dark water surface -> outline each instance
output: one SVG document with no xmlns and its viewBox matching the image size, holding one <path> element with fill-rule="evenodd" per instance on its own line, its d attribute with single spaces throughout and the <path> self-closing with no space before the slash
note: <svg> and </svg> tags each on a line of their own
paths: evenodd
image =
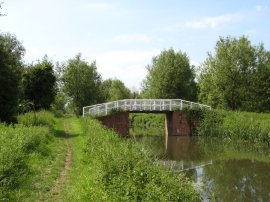
<svg viewBox="0 0 270 202">
<path fill-rule="evenodd" d="M 202 197 L 203 201 L 207 201 L 215 199 L 218 201 L 270 201 L 270 149 L 266 146 L 260 146 L 249 143 L 241 142 L 237 142 L 229 140 L 223 140 L 212 138 L 206 138 L 170 136 L 167 145 L 165 145 L 165 137 L 161 136 L 136 136 L 136 140 L 141 143 L 155 156 L 160 159 L 166 169 L 171 169 L 175 172 L 183 173 L 195 182 L 196 187 L 202 191 Z"/>
</svg>

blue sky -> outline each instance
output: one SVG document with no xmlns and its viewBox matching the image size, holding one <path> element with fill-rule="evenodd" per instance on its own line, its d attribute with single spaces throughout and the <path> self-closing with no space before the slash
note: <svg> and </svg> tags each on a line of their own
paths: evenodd
<svg viewBox="0 0 270 202">
<path fill-rule="evenodd" d="M 14 33 L 26 49 L 25 61 L 30 62 L 40 59 L 46 54 L 54 61 L 65 61 L 73 57 L 80 52 L 83 58 L 90 62 L 96 60 L 98 70 L 103 79 L 112 78 L 121 79 L 131 89 L 140 89 L 140 84 L 146 74 L 146 65 L 151 63 L 151 58 L 165 49 L 172 48 L 177 51 L 187 52 L 192 64 L 199 65 L 205 60 L 208 52 L 213 52 L 215 44 L 220 36 L 238 36 L 247 35 L 254 45 L 263 42 L 266 49 L 270 50 L 270 1 L 264 0 L 241 0 L 236 1 L 228 0 L 224 1 L 210 0 L 199 1 L 163 0 L 71 0 L 4 0 L 2 12 L 8 15 L 0 18 L 0 31 Z"/>
</svg>

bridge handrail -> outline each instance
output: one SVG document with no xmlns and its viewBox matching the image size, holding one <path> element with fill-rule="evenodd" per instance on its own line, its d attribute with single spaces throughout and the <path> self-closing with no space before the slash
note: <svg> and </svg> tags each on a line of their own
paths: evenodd
<svg viewBox="0 0 270 202">
<path fill-rule="evenodd" d="M 185 108 L 192 108 L 196 106 L 203 109 L 210 109 L 211 111 L 211 106 L 206 105 L 193 102 L 180 99 L 122 99 L 124 100 L 119 100 L 110 102 L 87 106 L 83 107 L 83 116 L 88 115 L 102 115 L 102 114 L 106 115 L 112 110 L 135 111 L 142 111 L 140 112 L 147 111 L 151 111 L 155 112 L 160 111 L 168 111 L 181 110 Z"/>
</svg>

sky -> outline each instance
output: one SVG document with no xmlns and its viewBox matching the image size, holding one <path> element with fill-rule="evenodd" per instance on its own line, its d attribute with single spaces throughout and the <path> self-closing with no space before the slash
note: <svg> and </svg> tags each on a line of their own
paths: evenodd
<svg viewBox="0 0 270 202">
<path fill-rule="evenodd" d="M 17 39 L 21 41 L 26 50 L 24 60 L 27 64 L 42 58 L 46 53 L 51 60 L 62 62 L 75 57 L 78 53 L 82 53 L 82 58 L 89 62 L 96 61 L 98 71 L 103 79 L 114 78 L 122 80 L 126 86 L 133 90 L 139 90 L 142 82 L 147 73 L 146 66 L 150 64 L 153 57 L 158 55 L 161 51 L 172 48 L 176 51 L 186 52 L 189 57 L 191 64 L 198 66 L 206 59 L 208 52 L 214 53 L 214 48 L 219 37 L 233 36 L 232 37 L 248 36 L 253 45 L 263 43 L 266 49 L 270 51 L 270 1 L 266 0 L 218 0 L 141 0 L 22 0 L 0 0 L 3 2 L 1 12 L 7 15 L 0 18 L 0 32 L 8 32 L 16 35 Z"/>
</svg>

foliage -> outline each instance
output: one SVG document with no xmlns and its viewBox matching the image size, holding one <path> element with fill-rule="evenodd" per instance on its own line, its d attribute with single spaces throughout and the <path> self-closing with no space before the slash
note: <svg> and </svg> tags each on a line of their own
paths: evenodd
<svg viewBox="0 0 270 202">
<path fill-rule="evenodd" d="M 90 64 L 85 61 L 81 59 L 81 55 L 79 54 L 73 59 L 69 60 L 63 74 L 64 88 L 65 91 L 70 98 L 75 108 L 74 110 L 76 115 L 82 114 L 82 108 L 85 106 L 98 103 L 101 99 L 101 91 L 100 93 L 101 85 L 101 76 L 98 74 L 95 61 Z"/>
<path fill-rule="evenodd" d="M 46 56 L 45 56 L 41 62 L 39 62 L 35 65 L 31 65 L 29 68 L 25 69 L 22 80 L 23 92 L 24 99 L 29 101 L 33 103 L 35 105 L 33 106 L 35 110 L 45 109 L 49 109 L 49 108 L 51 104 L 54 100 L 55 94 L 55 88 L 56 78 L 53 71 L 53 66 L 52 62 L 50 62 Z"/>
<path fill-rule="evenodd" d="M 67 102 L 67 97 L 65 93 L 60 91 L 56 93 L 55 99 L 53 103 L 51 105 L 51 109 L 54 114 L 58 116 L 62 116 L 66 111 L 66 106 L 65 106 Z"/>
<path fill-rule="evenodd" d="M 166 172 L 159 167 L 149 158 L 147 153 L 141 146 L 130 139 L 123 140 L 115 133 L 102 127 L 96 120 L 89 119 L 81 119 L 82 125 L 82 130 L 87 140 L 83 147 L 84 154 L 80 163 L 81 167 L 79 168 L 80 172 L 76 176 L 76 180 L 67 190 L 67 200 L 74 201 L 162 201 L 200 201 L 199 194 L 195 191 L 193 187 L 182 175 Z"/>
<path fill-rule="evenodd" d="M 28 179 L 34 175 L 32 168 L 31 162 L 35 155 L 45 156 L 49 155 L 51 151 L 48 145 L 52 140 L 53 136 L 51 130 L 46 126 L 50 125 L 49 123 L 53 117 L 49 117 L 47 112 L 47 123 L 44 122 L 45 116 L 44 117 L 45 112 L 35 114 L 38 120 L 43 119 L 42 124 L 37 124 L 37 122 L 32 119 L 27 122 L 27 126 L 22 124 L 14 125 L 9 126 L 4 124 L 0 124 L 0 143 L 1 147 L 0 152 L 0 200 L 9 201 L 17 200 L 15 195 L 16 191 L 20 189 L 25 184 Z M 25 121 L 31 114 L 27 114 L 24 118 Z M 24 116 L 22 114 L 21 118 Z M 43 118 L 38 117 L 42 116 Z"/>
<path fill-rule="evenodd" d="M 197 86 L 194 80 L 195 78 L 194 67 L 190 65 L 189 57 L 184 53 L 180 52 L 176 52 L 172 49 L 162 51 L 160 55 L 157 56 L 152 59 L 152 64 L 148 65 L 147 68 L 148 73 L 143 83 L 143 89 L 142 93 L 143 97 L 148 98 L 179 98 L 193 101 L 196 100 Z"/>
<path fill-rule="evenodd" d="M 123 82 L 117 79 L 108 79 L 102 82 L 102 92 L 104 97 L 104 101 L 106 102 L 110 101 L 114 101 L 123 99 L 127 99 L 130 98 L 130 94 L 131 94 L 129 89 L 125 86 Z"/>
<path fill-rule="evenodd" d="M 53 114 L 47 111 L 46 111 L 42 110 L 44 111 L 34 112 L 30 112 L 20 115 L 17 117 L 18 123 L 22 124 L 26 126 L 46 126 L 50 128 L 53 128 L 54 124 L 55 123 Z"/>
<path fill-rule="evenodd" d="M 214 107 L 235 110 L 258 111 L 264 111 L 269 110 L 269 104 L 270 88 L 269 84 L 270 78 L 270 65 L 269 52 L 265 51 L 263 45 L 253 46 L 247 38 L 243 36 L 238 39 L 230 37 L 222 38 L 222 36 L 216 44 L 214 55 L 210 54 L 208 56 L 202 67 L 202 72 L 199 79 L 200 92 L 199 96 L 199 100 Z"/>
<path fill-rule="evenodd" d="M 130 115 L 130 124 L 132 129 L 132 133 L 136 135 L 146 134 L 147 135 L 164 135 L 165 131 L 165 121 L 164 119 L 165 115 L 163 114 L 146 114 L 142 113 L 136 114 L 138 113 L 134 113 Z"/>
<path fill-rule="evenodd" d="M 9 122 L 12 121 L 17 110 L 18 101 L 19 95 L 19 83 L 21 75 L 22 67 L 22 57 L 24 54 L 25 50 L 21 43 L 18 41 L 14 35 L 1 33 L 0 36 L 0 121 L 5 121 Z"/>
<path fill-rule="evenodd" d="M 219 137 L 231 139 L 240 139 L 253 142 L 261 142 L 270 144 L 270 114 L 263 114 L 248 112 L 237 112 L 227 111 L 213 110 L 211 111 L 204 111 L 203 117 L 200 124 L 198 131 L 199 131 L 199 135 L 204 136 Z"/>
</svg>

